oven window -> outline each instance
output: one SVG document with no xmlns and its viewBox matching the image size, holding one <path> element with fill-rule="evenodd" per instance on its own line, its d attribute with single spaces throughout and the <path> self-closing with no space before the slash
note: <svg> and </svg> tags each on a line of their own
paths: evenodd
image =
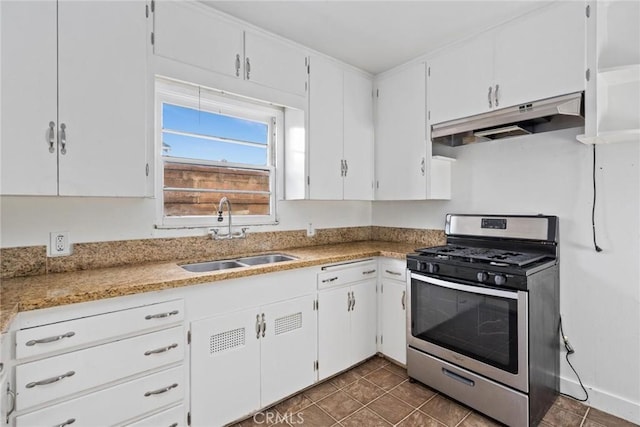
<svg viewBox="0 0 640 427">
<path fill-rule="evenodd" d="M 411 300 L 412 307 L 411 332 L 413 336 L 515 374 L 518 374 L 517 300 L 479 294 L 446 288 L 421 281 L 412 278 Z"/>
</svg>

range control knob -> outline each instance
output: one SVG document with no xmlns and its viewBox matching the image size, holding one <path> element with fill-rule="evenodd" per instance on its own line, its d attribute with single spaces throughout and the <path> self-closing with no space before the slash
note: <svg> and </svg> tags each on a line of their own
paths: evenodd
<svg viewBox="0 0 640 427">
<path fill-rule="evenodd" d="M 426 271 L 427 269 L 427 263 L 425 262 L 418 262 L 418 263 L 417 267 L 418 271 Z"/>
<path fill-rule="evenodd" d="M 483 282 L 487 281 L 488 277 L 488 274 L 485 272 L 478 272 L 477 275 L 477 281 L 479 282 Z"/>
<path fill-rule="evenodd" d="M 497 274 L 494 277 L 494 281 L 496 285 L 501 286 L 505 284 L 507 280 L 506 276 Z"/>
<path fill-rule="evenodd" d="M 427 272 L 433 274 L 437 273 L 439 271 L 439 267 L 437 264 L 429 263 L 427 265 Z"/>
</svg>

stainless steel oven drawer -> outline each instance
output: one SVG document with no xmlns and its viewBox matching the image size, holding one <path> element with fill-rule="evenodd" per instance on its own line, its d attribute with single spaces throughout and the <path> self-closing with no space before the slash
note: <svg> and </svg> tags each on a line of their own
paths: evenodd
<svg viewBox="0 0 640 427">
<path fill-rule="evenodd" d="M 407 364 L 409 376 L 471 407 L 479 410 L 487 415 L 512 427 L 528 426 L 529 420 L 529 407 L 528 396 L 466 370 L 409 347 L 407 353 Z"/>
</svg>

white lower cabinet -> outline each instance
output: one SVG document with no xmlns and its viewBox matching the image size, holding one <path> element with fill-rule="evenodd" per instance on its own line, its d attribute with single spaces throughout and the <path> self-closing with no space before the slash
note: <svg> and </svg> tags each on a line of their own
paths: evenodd
<svg viewBox="0 0 640 427">
<path fill-rule="evenodd" d="M 192 344 L 191 353 L 191 402 L 192 426 L 223 425 L 242 417 L 313 384 L 316 378 L 314 363 L 316 359 L 316 314 L 314 310 L 314 294 L 294 299 L 208 318 L 191 323 Z"/>
<path fill-rule="evenodd" d="M 185 373 L 183 365 L 154 374 L 61 403 L 28 414 L 16 416 L 16 427 L 49 426 L 63 426 L 72 425 L 76 427 L 106 426 L 121 423 L 136 416 L 159 409 L 164 406 L 182 401 L 185 396 Z"/>
<path fill-rule="evenodd" d="M 375 261 L 371 261 L 320 273 L 320 290 L 318 294 L 318 350 L 319 380 L 324 379 L 341 371 L 375 354 L 376 350 L 376 323 L 377 319 L 376 292 L 376 275 L 366 279 L 377 271 Z M 343 276 L 355 278 L 352 282 L 345 283 Z M 323 289 L 323 280 L 327 284 L 328 288 Z M 332 282 L 337 285 L 331 287 Z"/>
<path fill-rule="evenodd" d="M 407 326 L 406 315 L 406 307 L 407 303 L 406 296 L 406 263 L 400 260 L 382 259 L 380 262 L 380 297 L 379 301 L 380 315 L 380 351 L 386 356 L 402 364 L 406 364 L 406 330 Z"/>
</svg>

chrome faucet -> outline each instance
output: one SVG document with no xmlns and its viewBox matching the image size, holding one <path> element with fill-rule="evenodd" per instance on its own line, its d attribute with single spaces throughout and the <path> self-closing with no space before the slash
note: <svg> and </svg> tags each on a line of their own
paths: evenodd
<svg viewBox="0 0 640 427">
<path fill-rule="evenodd" d="M 241 232 L 232 232 L 232 210 L 231 203 L 228 198 L 225 196 L 221 198 L 219 203 L 217 212 L 218 216 L 217 221 L 222 223 L 223 219 L 223 206 L 226 204 L 228 215 L 228 232 L 225 234 L 220 234 L 218 229 L 212 229 L 211 231 L 213 240 L 218 240 L 240 238 L 246 238 L 246 230 L 249 228 L 241 228 Z"/>
</svg>

